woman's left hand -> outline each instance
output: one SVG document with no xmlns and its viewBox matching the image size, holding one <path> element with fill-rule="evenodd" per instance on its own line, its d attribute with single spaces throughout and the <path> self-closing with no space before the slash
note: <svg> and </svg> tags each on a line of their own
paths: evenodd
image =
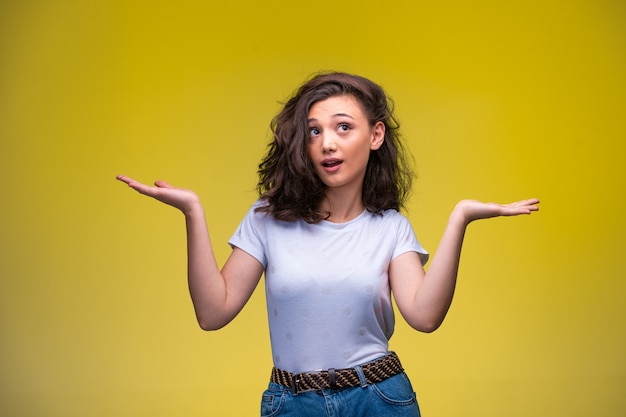
<svg viewBox="0 0 626 417">
<path fill-rule="evenodd" d="M 467 223 L 481 219 L 503 216 L 513 216 L 525 214 L 530 214 L 535 211 L 539 210 L 538 206 L 539 200 L 534 198 L 507 204 L 501 204 L 492 202 L 486 203 L 475 200 L 463 200 L 458 203 L 454 211 L 459 212 Z"/>
</svg>

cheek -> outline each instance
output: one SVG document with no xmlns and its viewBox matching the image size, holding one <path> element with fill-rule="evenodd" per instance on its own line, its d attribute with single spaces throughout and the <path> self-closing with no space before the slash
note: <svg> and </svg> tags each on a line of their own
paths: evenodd
<svg viewBox="0 0 626 417">
<path fill-rule="evenodd" d="M 366 163 L 369 159 L 371 152 L 371 150 L 369 146 L 364 146 L 360 147 L 358 151 L 357 150 L 360 159 Z"/>
<path fill-rule="evenodd" d="M 319 165 L 317 162 L 321 160 L 321 152 L 316 149 L 316 147 L 310 146 L 307 148 L 307 152 L 304 157 L 305 159 L 304 163 L 311 168 L 317 173 L 320 169 Z"/>
</svg>

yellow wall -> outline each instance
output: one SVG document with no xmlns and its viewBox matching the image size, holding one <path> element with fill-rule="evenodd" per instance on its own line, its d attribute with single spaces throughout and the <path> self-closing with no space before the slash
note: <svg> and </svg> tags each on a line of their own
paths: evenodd
<svg viewBox="0 0 626 417">
<path fill-rule="evenodd" d="M 541 213 L 528 217 L 485 221 L 470 225 L 456 298 L 444 326 L 433 335 L 418 334 L 400 322 L 391 345 L 402 357 L 426 416 L 624 416 L 626 412 L 626 270 L 623 255 L 626 110 L 626 6 L 618 0 L 501 2 L 343 1 L 146 2 L 61 0 L 0 3 L 0 335 L 0 414 L 8 416 L 255 416 L 271 365 L 262 291 L 258 291 L 239 317 L 221 332 L 203 333 L 196 325 L 186 286 L 183 218 L 177 211 L 135 194 L 113 179 L 120 172 L 147 182 L 159 178 L 196 190 L 204 200 L 215 247 L 222 262 L 229 253 L 226 241 L 255 197 L 256 166 L 265 148 L 269 121 L 283 100 L 308 75 L 320 69 L 335 69 L 362 74 L 380 82 L 393 97 L 420 174 L 408 214 L 422 243 L 434 252 L 451 207 L 461 198 L 507 201 L 534 196 L 542 198 Z"/>
</svg>

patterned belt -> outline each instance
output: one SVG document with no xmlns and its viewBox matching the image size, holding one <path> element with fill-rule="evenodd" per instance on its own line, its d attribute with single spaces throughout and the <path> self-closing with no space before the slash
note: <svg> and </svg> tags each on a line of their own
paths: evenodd
<svg viewBox="0 0 626 417">
<path fill-rule="evenodd" d="M 294 394 L 307 391 L 320 390 L 328 388 L 334 389 L 360 386 L 361 384 L 356 368 L 338 369 L 332 369 L 311 373 L 302 373 L 294 374 L 273 367 L 270 381 L 282 385 L 291 389 Z M 367 363 L 360 366 L 367 383 L 376 383 L 403 372 L 404 370 L 397 355 L 391 351 L 389 354 L 379 359 Z"/>
</svg>

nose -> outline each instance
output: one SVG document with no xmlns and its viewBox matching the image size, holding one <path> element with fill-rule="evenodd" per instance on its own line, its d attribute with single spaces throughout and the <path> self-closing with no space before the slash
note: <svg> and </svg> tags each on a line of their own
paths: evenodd
<svg viewBox="0 0 626 417">
<path fill-rule="evenodd" d="M 324 134 L 322 138 L 321 144 L 322 146 L 322 150 L 324 153 L 336 151 L 336 139 L 333 134 Z"/>
</svg>

